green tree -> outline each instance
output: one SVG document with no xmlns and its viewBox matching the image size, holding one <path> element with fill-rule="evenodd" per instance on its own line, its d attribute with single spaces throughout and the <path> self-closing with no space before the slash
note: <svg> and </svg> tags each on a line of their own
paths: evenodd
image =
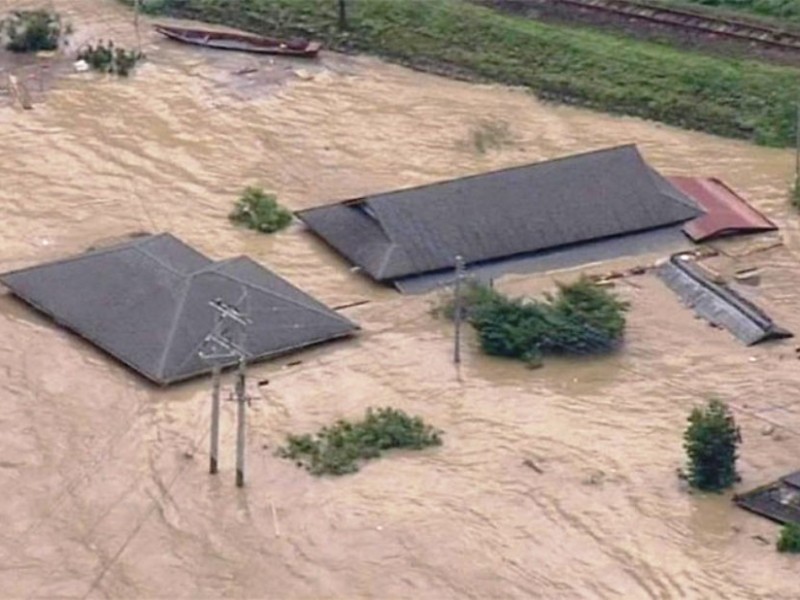
<svg viewBox="0 0 800 600">
<path fill-rule="evenodd" d="M 726 404 L 719 400 L 712 398 L 705 407 L 694 407 L 688 419 L 689 425 L 684 434 L 684 445 L 689 461 L 688 480 L 693 487 L 706 491 L 720 491 L 729 487 L 737 480 L 735 465 L 737 458 L 737 448 L 741 440 L 740 430 Z"/>
</svg>

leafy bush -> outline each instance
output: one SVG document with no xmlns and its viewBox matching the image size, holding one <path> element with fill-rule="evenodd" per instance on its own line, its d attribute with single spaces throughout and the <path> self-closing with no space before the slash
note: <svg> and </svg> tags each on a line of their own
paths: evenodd
<svg viewBox="0 0 800 600">
<path fill-rule="evenodd" d="M 234 210 L 229 217 L 232 221 L 244 224 L 250 228 L 266 233 L 273 233 L 286 227 L 292 220 L 292 213 L 278 204 L 275 196 L 271 194 L 266 194 L 261 188 L 250 186 L 244 192 L 236 204 Z"/>
<path fill-rule="evenodd" d="M 777 550 L 780 552 L 795 553 L 800 553 L 800 524 L 794 523 L 786 523 L 781 529 L 780 535 L 777 544 Z"/>
<path fill-rule="evenodd" d="M 441 444 L 441 432 L 424 423 L 420 417 L 412 417 L 400 410 L 388 408 L 368 409 L 364 420 L 353 423 L 341 419 L 332 426 L 323 428 L 315 435 L 288 435 L 286 445 L 278 450 L 279 456 L 295 460 L 299 466 L 304 467 L 314 475 L 341 475 L 358 471 L 361 462 L 379 457 L 383 451 L 396 448 L 408 448 L 416 450 Z"/>
<path fill-rule="evenodd" d="M 2 22 L 2 27 L 5 31 L 7 39 L 6 48 L 13 52 L 33 52 L 57 50 L 62 31 L 60 16 L 56 13 L 45 10 L 30 10 L 28 11 L 16 11 Z"/>
<path fill-rule="evenodd" d="M 123 48 L 114 46 L 114 42 L 110 40 L 106 46 L 101 39 L 97 46 L 88 45 L 78 53 L 78 60 L 84 60 L 92 69 L 106 73 L 113 73 L 126 77 L 135 66 L 135 64 L 145 56 L 140 52 L 134 51 L 127 51 Z"/>
<path fill-rule="evenodd" d="M 684 434 L 684 445 L 689 461 L 688 481 L 695 488 L 706 491 L 720 491 L 729 487 L 737 480 L 735 465 L 737 458 L 737 448 L 741 440 L 740 432 L 726 404 L 713 398 L 706 407 L 694 407 L 688 419 L 689 425 Z"/>
<path fill-rule="evenodd" d="M 544 353 L 589 354 L 612 350 L 624 335 L 625 321 L 624 313 L 629 305 L 584 276 L 571 284 L 559 283 L 556 295 L 546 295 L 544 301 L 508 298 L 490 288 L 471 281 L 461 295 L 466 317 L 477 331 L 482 349 L 488 354 L 520 359 L 530 362 L 538 362 Z M 435 312 L 449 318 L 454 316 L 453 299 L 449 300 Z"/>
</svg>

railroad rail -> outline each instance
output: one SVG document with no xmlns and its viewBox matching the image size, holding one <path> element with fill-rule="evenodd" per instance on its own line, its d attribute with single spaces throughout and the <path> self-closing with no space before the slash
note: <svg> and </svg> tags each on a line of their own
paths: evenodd
<svg viewBox="0 0 800 600">
<path fill-rule="evenodd" d="M 800 33 L 741 20 L 715 16 L 697 11 L 669 8 L 664 6 L 626 0 L 550 0 L 540 1 L 522 0 L 511 4 L 531 5 L 536 4 L 564 5 L 599 13 L 613 14 L 633 20 L 640 20 L 681 29 L 701 32 L 707 34 L 790 51 L 800 51 Z"/>
</svg>

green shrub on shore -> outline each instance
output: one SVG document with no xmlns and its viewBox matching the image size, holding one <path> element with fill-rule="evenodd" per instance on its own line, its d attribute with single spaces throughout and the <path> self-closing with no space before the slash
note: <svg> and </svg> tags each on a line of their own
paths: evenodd
<svg viewBox="0 0 800 600">
<path fill-rule="evenodd" d="M 331 48 L 371 52 L 420 69 L 529 87 L 543 98 L 572 103 L 606 111 L 648 118 L 678 126 L 774 145 L 789 145 L 793 142 L 795 101 L 798 79 L 795 69 L 700 55 L 664 46 L 581 29 L 542 23 L 505 15 L 459 0 L 360 0 L 349 5 L 347 32 L 339 31 L 336 1 L 308 0 L 159 0 L 159 8 L 169 15 L 221 23 L 268 35 L 303 36 L 320 39 Z"/>
<path fill-rule="evenodd" d="M 252 229 L 266 233 L 273 233 L 286 227 L 292 220 L 292 213 L 279 205 L 274 195 L 265 193 L 260 187 L 249 186 L 237 202 L 233 211 L 229 216 L 232 221 L 243 224 Z"/>
<path fill-rule="evenodd" d="M 278 456 L 291 459 L 314 475 L 343 475 L 357 471 L 363 462 L 381 456 L 382 451 L 402 448 L 418 450 L 442 444 L 441 432 L 424 423 L 421 418 L 408 416 L 404 411 L 388 408 L 368 409 L 364 420 L 353 423 L 341 419 L 332 426 L 322 428 L 316 435 L 288 435 L 287 444 L 278 450 Z"/>
<path fill-rule="evenodd" d="M 14 12 L 0 23 L 0 28 L 4 33 L 7 49 L 13 52 L 21 53 L 26 52 L 53 51 L 57 49 L 62 33 L 62 25 L 60 17 L 57 13 L 44 10 L 24 10 Z"/>
<path fill-rule="evenodd" d="M 623 337 L 625 326 L 624 314 L 629 305 L 587 278 L 583 277 L 570 284 L 559 284 L 556 295 L 547 295 L 543 301 L 507 297 L 494 290 L 474 282 L 467 285 L 462 296 L 465 317 L 477 331 L 481 347 L 487 354 L 519 359 L 537 365 L 545 354 L 589 354 L 606 352 L 615 348 Z M 449 318 L 454 316 L 453 300 L 449 299 L 435 311 Z"/>
</svg>

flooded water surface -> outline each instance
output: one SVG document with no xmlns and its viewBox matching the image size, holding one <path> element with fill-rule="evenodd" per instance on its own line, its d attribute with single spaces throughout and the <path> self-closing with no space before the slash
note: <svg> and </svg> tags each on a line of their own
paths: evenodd
<svg viewBox="0 0 800 600">
<path fill-rule="evenodd" d="M 786 190 L 794 167 L 792 154 L 643 122 L 541 103 L 524 91 L 450 81 L 363 58 L 326 54 L 315 63 L 206 51 L 161 40 L 143 19 L 140 38 L 148 58 L 129 80 L 71 72 L 40 96 L 33 110 L 23 111 L 0 95 L 0 268 L 6 270 L 64 256 L 138 232 L 168 231 L 215 259 L 245 253 L 332 306 L 369 301 L 344 312 L 364 327 L 359 337 L 252 367 L 246 489 L 233 487 L 234 406 L 224 403 L 221 474 L 208 476 L 208 379 L 156 390 L 113 360 L 7 295 L 0 296 L 0 487 L 0 597 L 149 598 L 797 598 L 797 562 L 773 551 L 777 527 L 733 507 L 729 496 L 690 495 L 675 475 L 683 460 L 681 436 L 690 407 L 713 395 L 732 403 L 743 430 L 740 492 L 800 467 L 800 371 L 791 340 L 750 349 L 694 317 L 650 274 L 618 282 L 616 290 L 632 304 L 626 346 L 614 356 L 582 361 L 551 360 L 540 370 L 482 356 L 471 341 L 459 371 L 453 366 L 451 329 L 428 315 L 433 296 L 405 297 L 368 282 L 298 225 L 271 237 L 233 227 L 226 216 L 244 185 L 262 184 L 291 209 L 634 141 L 662 173 L 720 176 L 780 224 L 781 236 L 724 244 L 715 265 L 722 271 L 757 265 L 763 278 L 751 295 L 789 329 L 800 330 L 797 219 L 786 209 Z M 288 432 L 310 432 L 338 417 L 355 417 L 374 405 L 392 405 L 419 415 L 446 432 L 442 448 L 390 456 L 339 479 L 314 478 L 273 454 Z M 127 45 L 137 43 L 130 12 L 110 0 L 55 0 L 75 29 L 73 46 L 108 37 Z M 554 277 L 507 277 L 499 286 L 518 295 L 548 289 Z M 482 149 L 475 136 L 489 122 L 501 133 Z M 0 0 L 2 11 L 18 7 L 14 0 Z"/>
</svg>

